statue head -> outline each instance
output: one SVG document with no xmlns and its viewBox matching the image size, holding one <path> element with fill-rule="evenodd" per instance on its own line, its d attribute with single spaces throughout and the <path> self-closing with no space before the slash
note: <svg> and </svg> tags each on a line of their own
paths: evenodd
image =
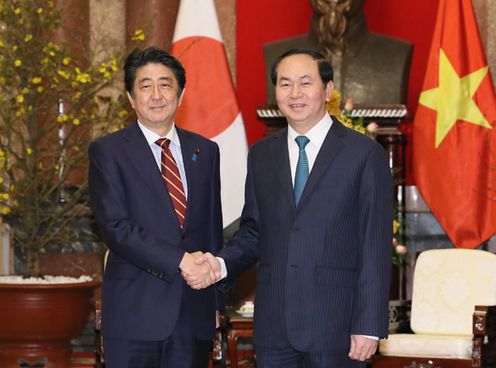
<svg viewBox="0 0 496 368">
<path fill-rule="evenodd" d="M 315 28 L 317 35 L 319 44 L 321 45 L 326 56 L 331 56 L 344 50 L 344 37 L 349 25 L 353 22 L 355 18 L 363 16 L 363 7 L 365 0 L 310 0 L 315 14 L 314 18 L 316 23 Z"/>
</svg>

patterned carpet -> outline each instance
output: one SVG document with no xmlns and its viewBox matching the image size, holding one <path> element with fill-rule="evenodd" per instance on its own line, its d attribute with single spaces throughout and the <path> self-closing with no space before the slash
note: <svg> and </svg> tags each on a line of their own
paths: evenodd
<svg viewBox="0 0 496 368">
<path fill-rule="evenodd" d="M 72 363 L 72 364 L 71 368 L 89 368 L 89 367 L 93 368 L 95 363 L 95 357 L 93 353 L 81 352 L 74 352 L 71 359 Z"/>
</svg>

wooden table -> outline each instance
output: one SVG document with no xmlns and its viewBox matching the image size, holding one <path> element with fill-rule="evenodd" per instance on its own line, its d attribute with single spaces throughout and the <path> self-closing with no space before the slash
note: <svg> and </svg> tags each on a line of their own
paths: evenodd
<svg viewBox="0 0 496 368">
<path fill-rule="evenodd" d="M 226 311 L 223 317 L 224 321 L 223 322 L 227 337 L 227 353 L 230 359 L 231 367 L 234 368 L 238 368 L 238 352 L 237 345 L 239 337 L 252 337 L 253 333 L 253 317 L 243 317 L 238 313 L 234 311 Z"/>
</svg>

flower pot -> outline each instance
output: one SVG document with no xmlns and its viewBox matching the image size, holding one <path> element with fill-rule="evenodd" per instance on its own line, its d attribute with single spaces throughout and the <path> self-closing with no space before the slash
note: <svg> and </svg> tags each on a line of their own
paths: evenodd
<svg viewBox="0 0 496 368">
<path fill-rule="evenodd" d="M 31 365 L 36 362 L 47 361 L 43 368 L 67 368 L 71 366 L 70 360 L 71 350 L 70 340 L 80 335 L 85 326 L 92 307 L 92 299 L 95 288 L 99 286 L 99 280 L 81 283 L 59 284 L 0 284 L 0 367 L 5 368 L 19 368 L 21 359 Z"/>
</svg>

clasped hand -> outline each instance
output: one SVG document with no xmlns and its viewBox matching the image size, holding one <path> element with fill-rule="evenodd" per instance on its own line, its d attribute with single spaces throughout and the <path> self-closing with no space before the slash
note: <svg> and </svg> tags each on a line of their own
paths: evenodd
<svg viewBox="0 0 496 368">
<path fill-rule="evenodd" d="M 204 253 L 200 252 L 190 253 L 186 252 L 179 266 L 182 276 L 190 287 L 197 290 L 205 288 L 220 280 L 221 276 L 221 268 L 220 263 L 210 252 Z"/>
</svg>

